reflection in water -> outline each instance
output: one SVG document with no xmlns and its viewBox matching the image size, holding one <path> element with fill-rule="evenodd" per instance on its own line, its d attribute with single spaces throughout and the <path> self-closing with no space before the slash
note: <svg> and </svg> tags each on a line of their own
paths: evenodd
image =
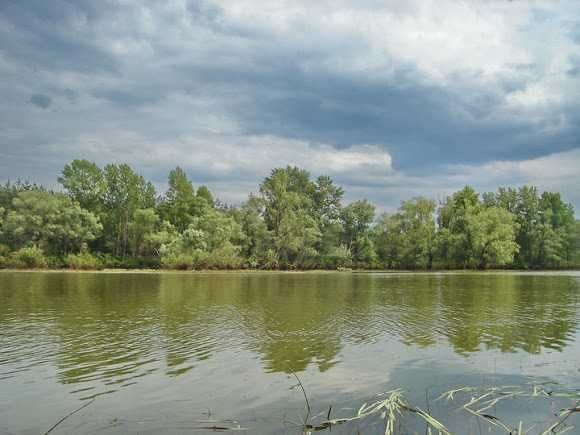
<svg viewBox="0 0 580 435">
<path fill-rule="evenodd" d="M 502 352 L 505 361 L 518 352 L 539 362 L 553 350 L 577 361 L 580 287 L 580 274 L 435 274 L 279 273 L 211 274 L 189 273 L 27 273 L 1 272 L 0 277 L 0 391 L 9 392 L 0 396 L 0 432 L 27 427 L 26 433 L 37 433 L 64 410 L 79 406 L 66 400 L 66 396 L 78 400 L 115 392 L 99 400 L 95 416 L 116 415 L 112 421 L 96 420 L 71 432 L 118 430 L 116 417 L 134 414 L 139 422 L 153 411 L 156 415 L 146 424 L 154 433 L 177 421 L 192 421 L 183 418 L 195 406 L 199 415 L 212 406 L 249 414 L 260 410 L 271 419 L 273 406 L 286 407 L 290 373 L 301 373 L 314 391 L 353 392 L 352 406 L 360 406 L 360 394 L 373 394 L 392 379 L 395 385 L 417 390 L 419 400 L 433 380 L 468 375 L 485 384 L 485 373 L 473 373 L 468 367 L 476 357 L 480 367 Z M 28 427 L 30 403 L 36 403 L 37 416 Z M 580 368 L 569 364 L 565 368 L 574 381 Z M 141 394 L 144 408 L 133 407 L 134 394 Z M 272 433 L 278 433 L 282 415 L 272 422 Z M 550 375 L 551 366 L 537 372 Z"/>
<path fill-rule="evenodd" d="M 458 354 L 468 354 L 483 349 L 498 349 L 504 352 L 521 350 L 536 354 L 544 348 L 560 350 L 569 343 L 578 327 L 579 280 L 575 276 L 499 274 L 422 274 L 418 275 L 344 274 L 146 274 L 1 273 L 0 278 L 0 338 L 3 350 L 0 362 L 0 379 L 12 377 L 36 365 L 56 361 L 58 379 L 63 383 L 88 383 L 100 381 L 114 389 L 135 383 L 138 378 L 159 370 L 170 376 L 182 375 L 220 351 L 251 351 L 260 356 L 265 370 L 273 372 L 300 372 L 313 363 L 323 372 L 339 362 L 339 354 L 344 344 L 361 345 L 386 337 L 414 346 L 435 346 L 447 341 Z"/>
</svg>

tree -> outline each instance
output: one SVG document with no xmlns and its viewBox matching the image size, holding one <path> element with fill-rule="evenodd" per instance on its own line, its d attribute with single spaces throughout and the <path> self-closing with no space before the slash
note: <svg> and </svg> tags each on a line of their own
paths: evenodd
<svg viewBox="0 0 580 435">
<path fill-rule="evenodd" d="M 341 209 L 341 203 L 344 192 L 340 186 L 337 186 L 331 178 L 327 176 L 319 176 L 316 180 L 313 195 L 313 215 L 318 224 L 320 234 L 320 238 L 316 248 L 321 258 L 321 267 L 343 267 L 349 264 L 350 252 L 347 247 L 341 244 L 341 236 L 343 231 L 340 219 Z"/>
<path fill-rule="evenodd" d="M 129 246 L 132 257 L 147 257 L 158 256 L 160 252 L 161 246 L 172 242 L 179 236 L 173 227 L 168 221 L 162 221 L 153 208 L 137 209 L 134 214 L 132 222 L 129 225 Z"/>
<path fill-rule="evenodd" d="M 374 248 L 374 244 L 370 236 L 370 226 L 374 220 L 375 212 L 375 207 L 365 199 L 364 200 L 356 201 L 343 208 L 340 216 L 343 228 L 343 243 L 348 248 L 352 255 L 354 261 L 366 266 L 370 266 L 376 261 L 376 253 Z"/>
<path fill-rule="evenodd" d="M 103 171 L 94 163 L 87 160 L 74 160 L 69 164 L 65 165 L 61 175 L 58 179 L 71 199 L 79 203 L 81 207 L 99 215 L 102 210 L 106 189 L 106 185 Z"/>
<path fill-rule="evenodd" d="M 518 256 L 515 258 L 518 265 L 525 268 L 536 267 L 538 264 L 538 247 L 540 216 L 540 199 L 536 188 L 532 186 L 522 186 L 518 192 L 518 201 L 515 212 L 516 220 L 520 227 L 516 240 L 520 247 Z"/>
<path fill-rule="evenodd" d="M 434 214 L 436 207 L 435 201 L 424 198 L 416 198 L 412 200 L 403 202 L 397 213 L 391 216 L 383 216 L 375 230 L 375 237 L 377 241 L 377 249 L 380 254 L 380 258 L 390 267 L 412 268 L 431 269 L 435 248 L 435 237 L 436 231 Z"/>
<path fill-rule="evenodd" d="M 576 220 L 571 230 L 571 256 L 570 265 L 574 267 L 580 267 L 580 220 Z"/>
<path fill-rule="evenodd" d="M 159 212 L 162 218 L 170 222 L 178 231 L 183 232 L 191 223 L 193 218 L 204 213 L 205 209 L 214 206 L 214 201 L 210 191 L 204 186 L 200 186 L 196 195 L 194 187 L 184 171 L 179 167 L 169 172 L 168 181 L 168 188 L 163 197 L 159 206 Z"/>
<path fill-rule="evenodd" d="M 312 195 L 315 190 L 315 186 L 310 180 L 310 176 L 308 172 L 302 169 L 289 166 L 285 168 L 277 168 L 271 171 L 271 175 L 264 180 L 260 186 L 260 192 L 264 205 L 264 218 L 269 229 L 277 236 L 284 214 L 293 208 L 298 208 L 310 210 L 313 206 Z"/>
<path fill-rule="evenodd" d="M 468 185 L 461 190 L 456 192 L 439 207 L 438 222 L 439 229 L 437 237 L 439 255 L 442 261 L 446 266 L 457 267 L 468 267 L 472 260 L 472 243 L 468 229 L 467 216 L 473 214 L 477 214 L 481 206 L 479 196 L 475 190 Z"/>
<path fill-rule="evenodd" d="M 241 252 L 250 267 L 265 267 L 268 262 L 268 254 L 273 247 L 272 235 L 262 217 L 263 213 L 262 201 L 257 197 L 251 195 L 247 202 L 237 209 L 231 211 L 233 217 L 239 225 L 244 236 L 241 246 Z"/>
<path fill-rule="evenodd" d="M 36 245 L 49 254 L 59 255 L 77 252 L 87 243 L 99 236 L 102 228 L 97 217 L 89 211 L 83 209 L 69 198 L 62 194 L 39 191 L 24 191 L 19 193 L 13 201 L 12 208 L 7 214 L 3 227 L 4 235 L 14 250 L 31 244 Z"/>
<path fill-rule="evenodd" d="M 196 198 L 204 200 L 210 207 L 214 207 L 215 205 L 215 201 L 212 194 L 206 186 L 202 185 L 198 187 L 196 194 Z"/>
<path fill-rule="evenodd" d="M 111 164 L 104 167 L 104 178 L 106 188 L 104 198 L 104 221 L 107 238 L 107 243 L 113 254 L 124 258 L 128 254 L 129 242 L 129 228 L 136 210 L 155 207 L 155 190 L 152 184 L 136 173 L 127 164 L 115 165 Z"/>
<path fill-rule="evenodd" d="M 339 221 L 341 208 L 341 203 L 344 192 L 340 186 L 337 186 L 331 178 L 327 176 L 319 176 L 316 181 L 314 186 L 314 190 L 312 194 L 313 200 L 313 207 L 317 218 L 321 223 L 323 225 L 330 225 Z"/>
<path fill-rule="evenodd" d="M 527 268 L 560 267 L 570 263 L 573 254 L 571 248 L 572 244 L 570 237 L 573 232 L 574 218 L 574 211 L 572 206 L 563 202 L 559 193 L 544 192 L 540 195 L 536 187 L 530 186 L 524 186 L 517 190 L 510 188 L 500 188 L 497 194 L 490 194 L 488 202 L 516 215 L 515 220 L 518 225 L 516 240 L 519 246 L 519 251 L 514 259 L 517 266 Z"/>
<path fill-rule="evenodd" d="M 260 194 L 264 209 L 264 219 L 268 229 L 272 234 L 273 245 L 278 263 L 285 267 L 306 267 L 317 254 L 316 248 L 320 238 L 319 223 L 315 217 L 313 197 L 317 187 L 311 180 L 308 172 L 299 168 L 287 166 L 289 167 L 274 169 L 269 177 L 264 180 L 260 186 Z"/>
<path fill-rule="evenodd" d="M 539 230 L 539 247 L 537 263 L 540 267 L 561 267 L 570 263 L 572 259 L 573 236 L 575 223 L 573 207 L 569 204 L 563 203 L 560 193 L 548 192 L 543 192 L 540 199 L 540 204 L 541 214 Z"/>
<path fill-rule="evenodd" d="M 485 269 L 490 265 L 501 266 L 509 264 L 513 261 L 514 255 L 519 248 L 515 240 L 517 226 L 514 222 L 514 216 L 508 211 L 498 207 L 490 207 L 482 209 L 475 213 L 468 213 L 466 216 L 467 230 L 469 233 L 471 256 L 475 266 L 480 269 Z"/>
<path fill-rule="evenodd" d="M 25 181 L 18 180 L 13 183 L 9 181 L 4 184 L 5 185 L 0 185 L 0 207 L 4 208 L 5 211 L 11 208 L 14 199 L 20 192 L 31 191 L 46 191 L 46 189 L 39 185 Z"/>
<path fill-rule="evenodd" d="M 240 226 L 233 218 L 222 211 L 214 209 L 208 209 L 205 214 L 193 218 L 192 222 L 182 234 L 168 245 L 162 248 L 162 254 L 165 258 L 165 264 L 171 266 L 172 262 L 177 261 L 180 265 L 184 260 L 188 263 L 185 267 L 203 268 L 207 267 L 230 268 L 240 267 L 242 260 L 239 254 L 241 250 L 240 245 L 244 237 Z"/>
</svg>

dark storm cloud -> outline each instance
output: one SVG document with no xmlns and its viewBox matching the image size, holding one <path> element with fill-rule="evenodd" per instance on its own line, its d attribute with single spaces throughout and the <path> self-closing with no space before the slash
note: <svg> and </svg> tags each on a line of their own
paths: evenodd
<svg viewBox="0 0 580 435">
<path fill-rule="evenodd" d="M 287 61 L 289 54 L 274 51 L 262 56 L 257 65 L 269 65 L 266 71 L 254 71 L 234 70 L 218 67 L 186 65 L 187 73 L 195 82 L 208 84 L 214 92 L 226 95 L 235 93 L 235 89 L 249 89 L 247 96 L 231 106 L 248 134 L 270 134 L 334 144 L 339 148 L 361 143 L 386 143 L 398 167 L 408 169 L 422 168 L 427 164 L 462 162 L 483 162 L 495 159 L 524 159 L 567 150 L 579 146 L 580 128 L 578 124 L 555 134 L 537 134 L 538 120 L 523 117 L 508 119 L 494 119 L 494 115 L 500 108 L 506 95 L 526 88 L 526 82 L 509 79 L 500 82 L 497 89 L 484 90 L 426 86 L 418 81 L 418 72 L 405 68 L 389 79 L 370 81 L 355 77 L 341 76 L 330 72 L 318 73 L 306 73 Z M 541 122 L 549 125 L 557 121 L 559 112 L 545 116 Z"/>
<path fill-rule="evenodd" d="M 6 56 L 34 69 L 71 70 L 88 72 L 105 70 L 112 72 L 117 70 L 117 63 L 114 57 L 95 45 L 90 35 L 74 29 L 75 26 L 85 26 L 98 17 L 97 10 L 90 5 L 96 2 L 73 2 L 58 0 L 51 1 L 33 0 L 24 2 L 8 0 L 0 3 L 0 14 L 3 24 L 0 28 L 0 51 Z"/>
<path fill-rule="evenodd" d="M 52 100 L 49 96 L 41 94 L 35 94 L 30 97 L 30 103 L 42 109 L 48 109 L 52 102 Z"/>
</svg>

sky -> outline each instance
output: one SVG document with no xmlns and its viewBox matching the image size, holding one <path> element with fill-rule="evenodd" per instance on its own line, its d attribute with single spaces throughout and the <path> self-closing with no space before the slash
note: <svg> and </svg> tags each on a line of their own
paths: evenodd
<svg viewBox="0 0 580 435">
<path fill-rule="evenodd" d="M 0 0 L 0 180 L 23 178 L 57 187 L 56 179 L 65 163 L 81 157 L 100 164 L 127 162 L 163 191 L 169 170 L 180 165 L 196 185 L 205 184 L 224 202 L 239 204 L 275 166 L 298 165 L 315 175 L 329 175 L 346 189 L 345 201 L 367 198 L 385 212 L 397 208 L 402 200 L 421 195 L 438 200 L 468 184 L 483 192 L 507 185 L 535 184 L 541 190 L 560 191 L 580 212 L 580 2 L 576 0 L 350 0 L 99 0 Z"/>
</svg>

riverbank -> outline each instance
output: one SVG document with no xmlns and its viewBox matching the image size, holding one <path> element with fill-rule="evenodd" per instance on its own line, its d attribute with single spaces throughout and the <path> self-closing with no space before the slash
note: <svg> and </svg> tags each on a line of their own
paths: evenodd
<svg viewBox="0 0 580 435">
<path fill-rule="evenodd" d="M 1 268 L 0 273 L 6 272 L 15 273 L 97 273 L 110 274 L 117 273 L 128 274 L 132 273 L 139 274 L 155 274 L 159 273 L 168 274 L 334 274 L 338 273 L 343 274 L 359 274 L 363 273 L 388 274 L 499 274 L 503 273 L 520 274 L 535 274 L 580 272 L 580 268 L 556 269 L 533 270 L 515 269 L 491 269 L 483 270 L 461 269 L 407 270 L 379 269 L 347 269 L 337 270 L 319 269 L 297 270 L 255 269 L 225 269 L 221 270 L 215 269 L 185 270 L 144 268 L 140 269 L 118 268 L 107 268 L 91 270 L 85 270 L 66 268 Z"/>
</svg>

